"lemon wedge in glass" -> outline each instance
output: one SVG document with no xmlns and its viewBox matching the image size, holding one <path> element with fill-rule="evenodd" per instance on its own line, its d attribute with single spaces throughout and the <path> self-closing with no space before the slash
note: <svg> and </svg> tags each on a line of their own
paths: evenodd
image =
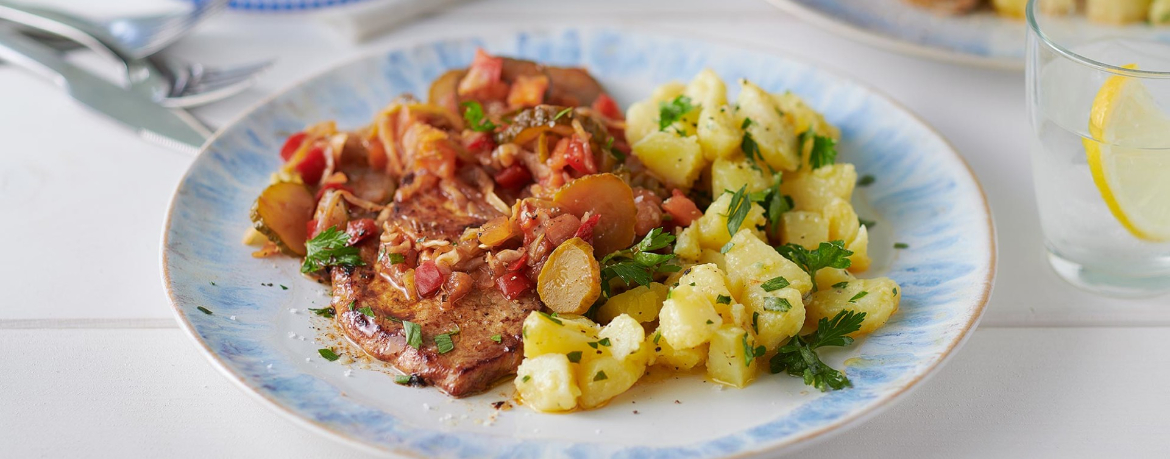
<svg viewBox="0 0 1170 459">
<path fill-rule="evenodd" d="M 1095 185 L 1114 216 L 1129 232 L 1139 239 L 1157 242 L 1170 241 L 1170 118 L 1157 105 L 1152 96 L 1139 79 L 1118 75 L 1109 77 L 1099 90 L 1091 108 L 1089 132 L 1093 139 L 1083 139 L 1089 165 Z M 1137 69 L 1132 63 L 1124 68 Z"/>
</svg>

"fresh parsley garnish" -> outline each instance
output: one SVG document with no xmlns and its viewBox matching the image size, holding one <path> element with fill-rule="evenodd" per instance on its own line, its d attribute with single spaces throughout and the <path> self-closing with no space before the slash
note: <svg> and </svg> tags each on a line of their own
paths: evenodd
<svg viewBox="0 0 1170 459">
<path fill-rule="evenodd" d="M 759 333 L 758 322 L 760 315 L 758 312 L 753 311 L 752 319 L 751 324 L 754 332 L 758 334 Z"/>
<path fill-rule="evenodd" d="M 734 246 L 734 244 L 733 243 L 729 241 L 729 242 L 722 247 L 721 247 L 720 251 L 723 255 L 724 254 L 728 253 Z"/>
<path fill-rule="evenodd" d="M 341 357 L 331 349 L 327 348 L 323 348 L 318 350 L 319 355 L 328 361 L 335 361 Z"/>
<path fill-rule="evenodd" d="M 869 174 L 864 175 L 858 180 L 856 185 L 860 187 L 864 187 L 873 184 L 876 180 L 874 176 Z"/>
<path fill-rule="evenodd" d="M 765 215 L 768 221 L 774 229 L 778 227 L 782 214 L 791 210 L 795 207 L 791 196 L 783 195 L 780 188 L 781 180 L 781 176 L 778 174 L 774 176 L 773 184 L 769 189 L 764 201 L 766 201 Z"/>
<path fill-rule="evenodd" d="M 792 309 L 792 305 L 786 298 L 773 297 L 766 297 L 763 306 L 766 311 L 775 312 L 787 312 Z"/>
<path fill-rule="evenodd" d="M 375 314 L 372 310 L 370 306 L 364 306 L 358 309 L 358 311 L 362 314 L 371 318 L 375 318 Z"/>
<path fill-rule="evenodd" d="M 582 351 L 572 351 L 567 354 L 568 360 L 573 363 L 579 363 L 582 357 Z"/>
<path fill-rule="evenodd" d="M 609 338 L 603 338 L 598 341 L 586 343 L 592 348 L 597 350 L 599 346 L 604 346 L 608 347 L 611 346 L 611 342 Z"/>
<path fill-rule="evenodd" d="M 327 318 L 333 318 L 335 313 L 333 307 L 327 307 L 325 308 L 321 308 L 317 309 L 313 308 L 308 308 L 309 311 L 319 316 Z"/>
<path fill-rule="evenodd" d="M 410 321 L 403 320 L 402 323 L 407 345 L 416 349 L 420 349 L 422 341 L 421 328 L 419 325 Z"/>
<path fill-rule="evenodd" d="M 659 342 L 662 336 L 660 331 L 656 331 L 654 336 L 653 339 L 654 344 L 657 345 Z"/>
<path fill-rule="evenodd" d="M 602 371 L 598 371 L 595 375 L 593 379 L 593 381 L 600 381 L 608 379 L 607 375 Z"/>
<path fill-rule="evenodd" d="M 770 361 L 770 369 L 773 374 L 785 372 L 793 376 L 803 377 L 805 383 L 822 391 L 841 389 L 853 385 L 843 373 L 828 366 L 821 360 L 815 351 L 819 348 L 829 346 L 847 346 L 854 341 L 848 334 L 858 331 L 866 314 L 847 310 L 843 310 L 831 319 L 821 317 L 816 331 L 806 336 L 796 336 L 786 344 L 780 347 Z"/>
<path fill-rule="evenodd" d="M 206 308 L 202 306 L 198 306 L 197 309 L 198 310 L 203 313 L 207 315 L 213 315 L 213 312 Z"/>
<path fill-rule="evenodd" d="M 724 295 L 718 295 L 716 299 L 716 303 L 719 304 L 730 304 L 732 299 L 730 296 Z"/>
<path fill-rule="evenodd" d="M 569 107 L 565 108 L 560 111 L 554 116 L 553 121 L 555 121 L 561 118 L 571 112 L 573 109 L 572 107 Z"/>
<path fill-rule="evenodd" d="M 843 281 L 832 285 L 831 287 L 837 289 L 842 289 L 848 286 L 848 281 Z"/>
<path fill-rule="evenodd" d="M 531 376 L 530 375 L 526 375 L 521 378 L 521 382 L 528 382 L 531 378 Z"/>
<path fill-rule="evenodd" d="M 540 311 L 539 313 L 547 319 L 557 325 L 563 325 L 563 322 L 557 317 L 557 313 L 547 313 Z"/>
<path fill-rule="evenodd" d="M 896 249 L 905 249 L 909 248 L 909 244 L 900 242 L 896 242 L 893 247 Z"/>
<path fill-rule="evenodd" d="M 319 271 L 329 266 L 341 266 L 346 267 L 361 266 L 365 264 L 361 258 L 359 248 L 348 246 L 349 238 L 348 234 L 338 230 L 336 226 L 331 226 L 306 242 L 307 253 L 301 268 L 301 273 L 310 273 Z"/>
<path fill-rule="evenodd" d="M 391 265 L 395 265 L 400 264 L 405 262 L 405 256 L 400 253 L 386 253 L 385 257 Z"/>
<path fill-rule="evenodd" d="M 852 297 L 848 302 L 851 303 L 856 303 L 856 301 L 868 295 L 869 291 L 861 291 Z"/>
<path fill-rule="evenodd" d="M 287 290 L 290 289 L 286 286 L 282 284 L 278 285 L 280 286 L 282 290 Z"/>
<path fill-rule="evenodd" d="M 497 126 L 488 119 L 484 112 L 481 104 L 474 101 L 468 101 L 460 104 L 464 109 L 463 117 L 468 123 L 470 128 L 477 132 L 485 132 L 494 130 Z"/>
<path fill-rule="evenodd" d="M 450 334 L 445 333 L 434 336 L 435 341 L 437 349 L 440 354 L 444 354 L 453 350 L 455 346 L 453 342 L 452 338 Z"/>
<path fill-rule="evenodd" d="M 860 226 L 864 226 L 868 228 L 872 228 L 876 225 L 876 221 L 859 218 L 858 220 Z"/>
<path fill-rule="evenodd" d="M 788 280 L 782 276 L 778 276 L 767 281 L 760 285 L 762 289 L 767 292 L 770 292 L 784 288 L 789 286 L 790 284 Z"/>
<path fill-rule="evenodd" d="M 761 161 L 768 167 L 769 171 L 773 171 L 764 159 L 757 143 L 750 132 L 744 131 L 741 141 L 740 147 L 749 163 L 752 168 L 758 171 L 763 171 L 759 164 Z M 745 125 L 749 124 L 750 119 L 745 119 Z"/>
<path fill-rule="evenodd" d="M 659 102 L 659 123 L 660 131 L 664 131 L 673 124 L 682 119 L 685 115 L 698 108 L 698 105 L 693 105 L 691 99 L 684 95 L 680 95 L 668 102 Z"/>
<path fill-rule="evenodd" d="M 658 254 L 653 252 L 667 247 L 674 241 L 675 237 L 659 228 L 654 228 L 643 239 L 629 248 L 610 253 L 601 259 L 601 287 L 606 297 L 611 296 L 610 280 L 619 279 L 627 286 L 634 284 L 648 286 L 653 280 L 653 275 L 657 273 L 666 273 L 680 271 L 680 266 L 668 263 L 675 258 L 675 254 Z"/>
<path fill-rule="evenodd" d="M 502 336 L 499 334 L 495 334 L 497 335 L 493 335 L 489 338 L 496 343 L 502 343 Z"/>
<path fill-rule="evenodd" d="M 402 385 L 410 385 L 413 376 L 409 375 L 396 375 L 394 378 L 395 383 Z"/>
<path fill-rule="evenodd" d="M 809 159 L 810 166 L 814 169 L 835 164 L 837 153 L 835 148 L 836 142 L 833 138 L 818 135 L 814 135 L 813 144 Z"/>
<path fill-rule="evenodd" d="M 745 367 L 750 366 L 751 364 L 756 358 L 763 357 L 766 352 L 766 348 L 762 345 L 753 348 L 748 341 L 748 334 L 746 333 L 742 335 L 742 343 L 744 351 L 745 363 Z"/>
<path fill-rule="evenodd" d="M 733 194 L 728 208 L 727 221 L 727 228 L 730 236 L 734 236 L 739 230 L 747 216 L 751 208 L 752 203 L 749 199 L 745 199 L 746 184 Z"/>
<path fill-rule="evenodd" d="M 621 151 L 613 147 L 614 139 L 615 138 L 611 137 L 607 141 L 604 150 L 614 157 L 619 163 L 624 163 L 626 159 L 626 155 Z"/>
<path fill-rule="evenodd" d="M 775 250 L 783 256 L 796 264 L 809 275 L 813 282 L 813 291 L 817 290 L 815 275 L 818 270 L 825 268 L 831 268 L 844 269 L 850 267 L 851 263 L 849 256 L 853 255 L 852 251 L 845 249 L 843 241 L 838 240 L 829 242 L 821 242 L 817 249 L 810 251 L 799 245 L 791 243 L 776 247 Z"/>
</svg>

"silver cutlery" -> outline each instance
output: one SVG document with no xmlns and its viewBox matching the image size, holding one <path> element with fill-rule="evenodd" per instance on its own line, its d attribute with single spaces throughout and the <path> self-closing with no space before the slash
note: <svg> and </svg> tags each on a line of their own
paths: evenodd
<svg viewBox="0 0 1170 459">
<path fill-rule="evenodd" d="M 272 65 L 272 61 L 222 68 L 211 67 L 160 56 L 156 54 L 139 58 L 135 55 L 145 47 L 127 49 L 127 45 L 96 23 L 69 13 L 0 2 L 0 18 L 55 35 L 60 39 L 38 39 L 69 49 L 71 42 L 75 42 L 110 60 L 122 63 L 130 89 L 146 94 L 159 104 L 170 107 L 190 107 L 220 100 L 240 92 L 254 84 L 258 75 Z M 156 46 L 172 42 L 183 34 L 158 30 L 168 23 L 173 30 L 185 33 L 195 24 L 222 9 L 222 4 L 215 8 L 216 2 L 200 3 L 199 13 L 113 20 L 108 27 L 121 23 L 148 24 L 155 23 L 153 39 L 145 40 Z"/>
<path fill-rule="evenodd" d="M 55 50 L 19 33 L 11 27 L 0 27 L 0 58 L 46 77 L 65 89 L 77 101 L 134 129 L 146 139 L 174 148 L 195 153 L 211 135 L 210 130 L 189 114 L 182 110 L 162 107 L 149 97 L 141 93 L 124 89 L 63 60 Z"/>
</svg>

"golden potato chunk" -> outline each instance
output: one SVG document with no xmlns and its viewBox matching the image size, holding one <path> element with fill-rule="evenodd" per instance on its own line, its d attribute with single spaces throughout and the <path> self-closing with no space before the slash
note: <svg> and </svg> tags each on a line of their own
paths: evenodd
<svg viewBox="0 0 1170 459">
<path fill-rule="evenodd" d="M 757 375 L 763 353 L 756 357 L 757 344 L 749 332 L 735 325 L 724 325 L 714 333 L 710 341 L 708 358 L 706 366 L 708 376 L 714 381 L 739 388 L 743 388 L 754 380 Z"/>
<path fill-rule="evenodd" d="M 821 242 L 827 242 L 829 235 L 829 225 L 825 218 L 819 213 L 806 211 L 792 211 L 782 214 L 781 219 L 782 223 L 781 242 L 785 244 L 792 243 L 800 245 L 806 249 L 813 250 L 817 248 Z"/>
<path fill-rule="evenodd" d="M 736 117 L 732 108 L 726 105 L 718 106 L 703 106 L 700 111 L 696 133 L 705 158 L 710 161 L 731 156 L 739 151 L 743 136 L 740 122 Z"/>
<path fill-rule="evenodd" d="M 812 289 L 812 279 L 800 267 L 778 253 L 769 245 L 751 232 L 742 229 L 730 242 L 731 246 L 725 255 L 729 285 L 734 297 L 741 298 L 747 288 L 754 284 L 761 283 L 779 276 L 785 277 L 792 287 L 804 295 Z"/>
<path fill-rule="evenodd" d="M 844 285 L 816 292 L 811 295 L 806 307 L 807 313 L 802 335 L 816 330 L 819 319 L 833 317 L 842 310 L 851 310 L 859 313 L 864 312 L 866 315 L 860 329 L 849 336 L 858 337 L 872 332 L 885 324 L 891 315 L 897 311 L 900 302 L 901 292 L 897 283 L 887 277 L 869 279 L 856 279 L 848 282 Z"/>
<path fill-rule="evenodd" d="M 840 163 L 811 170 L 804 168 L 797 172 L 785 175 L 784 180 L 781 184 L 782 193 L 791 196 L 794 202 L 795 210 L 820 212 L 836 198 L 850 201 L 857 179 L 857 175 L 853 165 L 845 163 Z"/>
<path fill-rule="evenodd" d="M 654 354 L 653 364 L 664 367 L 671 368 L 677 371 L 684 371 L 692 369 L 705 362 L 708 355 L 708 347 L 707 343 L 688 349 L 676 349 L 663 337 L 660 329 L 648 336 L 647 340 L 653 346 Z"/>
<path fill-rule="evenodd" d="M 722 323 L 722 319 L 715 309 L 713 301 L 686 284 L 681 284 L 673 289 L 664 303 L 659 315 L 660 330 L 663 338 L 673 347 L 677 349 L 684 349 L 693 348 L 707 342 L 710 336 Z"/>
<path fill-rule="evenodd" d="M 674 132 L 661 131 L 651 133 L 633 145 L 633 153 L 646 167 L 651 173 L 662 180 L 667 186 L 676 188 L 689 189 L 708 163 L 703 155 L 697 138 L 693 136 L 680 136 Z"/>
<path fill-rule="evenodd" d="M 526 358 L 517 369 L 517 376 L 514 383 L 521 400 L 526 405 L 538 411 L 546 412 L 567 411 L 577 407 L 578 398 L 582 393 L 578 386 L 576 376 L 567 357 L 561 354 L 546 354 L 531 358 Z"/>
<path fill-rule="evenodd" d="M 578 366 L 576 374 L 580 393 L 579 400 L 581 407 L 588 409 L 600 406 L 614 397 L 630 389 L 645 372 L 646 366 L 645 362 L 633 360 L 620 360 L 614 357 L 605 356 L 583 363 Z"/>
<path fill-rule="evenodd" d="M 721 250 L 731 239 L 727 225 L 729 210 L 733 195 L 729 192 L 718 196 L 698 220 L 692 223 L 692 227 L 698 227 L 698 235 L 701 248 L 715 250 Z M 740 227 L 740 231 L 747 229 L 754 234 L 759 234 L 755 231 L 756 227 L 764 225 L 766 221 L 763 208 L 757 204 L 751 203 L 750 210 Z"/>
<path fill-rule="evenodd" d="M 546 354 L 567 354 L 574 351 L 587 352 L 591 349 L 588 343 L 597 341 L 600 329 L 597 324 L 584 317 L 574 316 L 553 316 L 549 314 L 533 311 L 525 320 L 522 325 L 522 331 L 525 359 Z"/>
<path fill-rule="evenodd" d="M 657 319 L 659 311 L 669 289 L 663 284 L 655 282 L 647 286 L 638 286 L 612 297 L 598 309 L 596 317 L 601 323 L 609 323 L 616 317 L 625 314 L 642 323 L 651 322 Z"/>
<path fill-rule="evenodd" d="M 639 351 L 645 339 L 645 331 L 640 323 L 628 315 L 622 314 L 601 329 L 599 337 L 598 351 L 608 347 L 608 353 L 618 360 L 624 360 Z"/>
<path fill-rule="evenodd" d="M 737 100 L 737 120 L 740 125 L 748 124 L 745 131 L 751 135 L 765 161 L 775 170 L 795 171 L 800 164 L 800 156 L 797 147 L 797 136 L 792 126 L 783 115 L 770 94 L 746 80 L 741 80 L 742 87 Z M 752 123 L 744 123 L 749 118 Z"/>
<path fill-rule="evenodd" d="M 761 170 L 753 167 L 751 163 L 741 155 L 730 157 L 715 159 L 711 166 L 711 185 L 712 196 L 718 196 L 726 191 L 734 192 L 745 186 L 748 193 L 767 190 L 771 185 L 771 179 Z"/>
</svg>

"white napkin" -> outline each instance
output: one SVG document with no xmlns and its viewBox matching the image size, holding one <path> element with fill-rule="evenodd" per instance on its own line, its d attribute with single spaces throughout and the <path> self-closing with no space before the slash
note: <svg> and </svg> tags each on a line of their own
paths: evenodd
<svg viewBox="0 0 1170 459">
<path fill-rule="evenodd" d="M 360 43 L 385 33 L 397 26 L 419 17 L 436 11 L 463 0 L 367 0 L 356 4 L 343 7 L 322 15 L 321 21 L 341 37 L 352 43 Z"/>
</svg>

